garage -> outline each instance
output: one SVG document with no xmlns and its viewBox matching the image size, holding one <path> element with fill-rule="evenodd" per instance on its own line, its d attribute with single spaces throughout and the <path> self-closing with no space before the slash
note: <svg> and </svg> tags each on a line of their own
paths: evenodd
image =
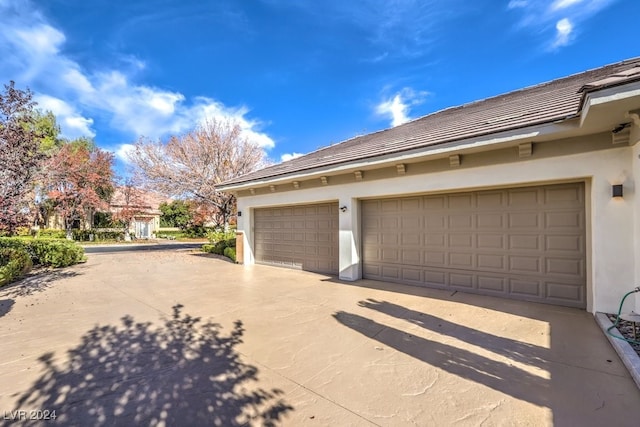
<svg viewBox="0 0 640 427">
<path fill-rule="evenodd" d="M 367 278 L 421 286 L 455 290 L 582 308 L 586 308 L 586 260 L 584 183 L 574 183 L 445 194 L 436 194 L 362 201 L 363 276 Z"/>
<path fill-rule="evenodd" d="M 284 206 L 254 209 L 255 262 L 263 264 L 290 267 L 318 273 L 338 274 L 339 265 L 338 254 L 338 203 L 324 203 L 308 205 Z"/>
</svg>

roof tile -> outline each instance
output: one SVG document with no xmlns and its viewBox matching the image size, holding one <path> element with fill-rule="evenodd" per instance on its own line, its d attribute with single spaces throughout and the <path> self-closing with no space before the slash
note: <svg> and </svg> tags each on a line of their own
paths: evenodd
<svg viewBox="0 0 640 427">
<path fill-rule="evenodd" d="M 223 183 L 222 187 L 259 180 L 284 176 L 305 171 L 311 172 L 317 168 L 348 163 L 353 161 L 422 148 L 427 148 L 440 144 L 535 125 L 549 123 L 573 117 L 579 114 L 584 94 L 591 91 L 640 79 L 640 57 L 624 61 L 486 99 L 432 113 L 396 127 L 352 138 L 291 160 L 262 169 Z"/>
</svg>

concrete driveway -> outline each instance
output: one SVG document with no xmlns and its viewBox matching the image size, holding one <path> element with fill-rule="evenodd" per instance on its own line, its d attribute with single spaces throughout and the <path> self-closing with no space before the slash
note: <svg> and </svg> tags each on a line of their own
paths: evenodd
<svg viewBox="0 0 640 427">
<path fill-rule="evenodd" d="M 590 314 L 579 310 L 366 281 L 350 284 L 317 274 L 260 266 L 244 268 L 213 256 L 182 251 L 92 254 L 87 263 L 0 289 L 0 421 L 7 425 L 53 425 L 41 419 L 56 415 L 56 424 L 73 425 L 470 425 L 636 426 L 640 417 L 640 393 Z"/>
</svg>

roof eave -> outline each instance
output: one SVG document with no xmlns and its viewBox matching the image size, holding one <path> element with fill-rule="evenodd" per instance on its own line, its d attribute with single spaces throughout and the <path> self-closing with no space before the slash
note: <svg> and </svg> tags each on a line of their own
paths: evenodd
<svg viewBox="0 0 640 427">
<path fill-rule="evenodd" d="M 442 156 L 465 150 L 481 150 L 499 145 L 512 145 L 546 135 L 566 132 L 578 127 L 577 123 L 569 121 L 577 116 L 573 115 L 558 120 L 485 135 L 418 148 L 407 151 L 357 160 L 300 171 L 233 184 L 223 185 L 217 187 L 222 191 L 237 191 L 270 185 L 275 185 L 300 180 L 318 178 L 322 176 L 340 173 L 347 173 L 354 170 L 367 169 L 405 162 L 411 162 L 420 159 Z"/>
</svg>

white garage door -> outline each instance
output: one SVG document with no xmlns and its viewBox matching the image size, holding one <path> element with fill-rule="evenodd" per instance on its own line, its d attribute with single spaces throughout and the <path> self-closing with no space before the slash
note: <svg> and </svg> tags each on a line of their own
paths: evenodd
<svg viewBox="0 0 640 427">
<path fill-rule="evenodd" d="M 363 272 L 365 278 L 456 290 L 584 308 L 586 304 L 585 218 L 584 183 L 555 185 L 363 201 Z"/>
<path fill-rule="evenodd" d="M 254 213 L 255 257 L 257 263 L 297 268 L 309 271 L 332 274 L 338 274 L 339 265 L 338 238 L 338 203 L 325 203 L 309 205 L 279 207 L 256 209 Z"/>
</svg>

